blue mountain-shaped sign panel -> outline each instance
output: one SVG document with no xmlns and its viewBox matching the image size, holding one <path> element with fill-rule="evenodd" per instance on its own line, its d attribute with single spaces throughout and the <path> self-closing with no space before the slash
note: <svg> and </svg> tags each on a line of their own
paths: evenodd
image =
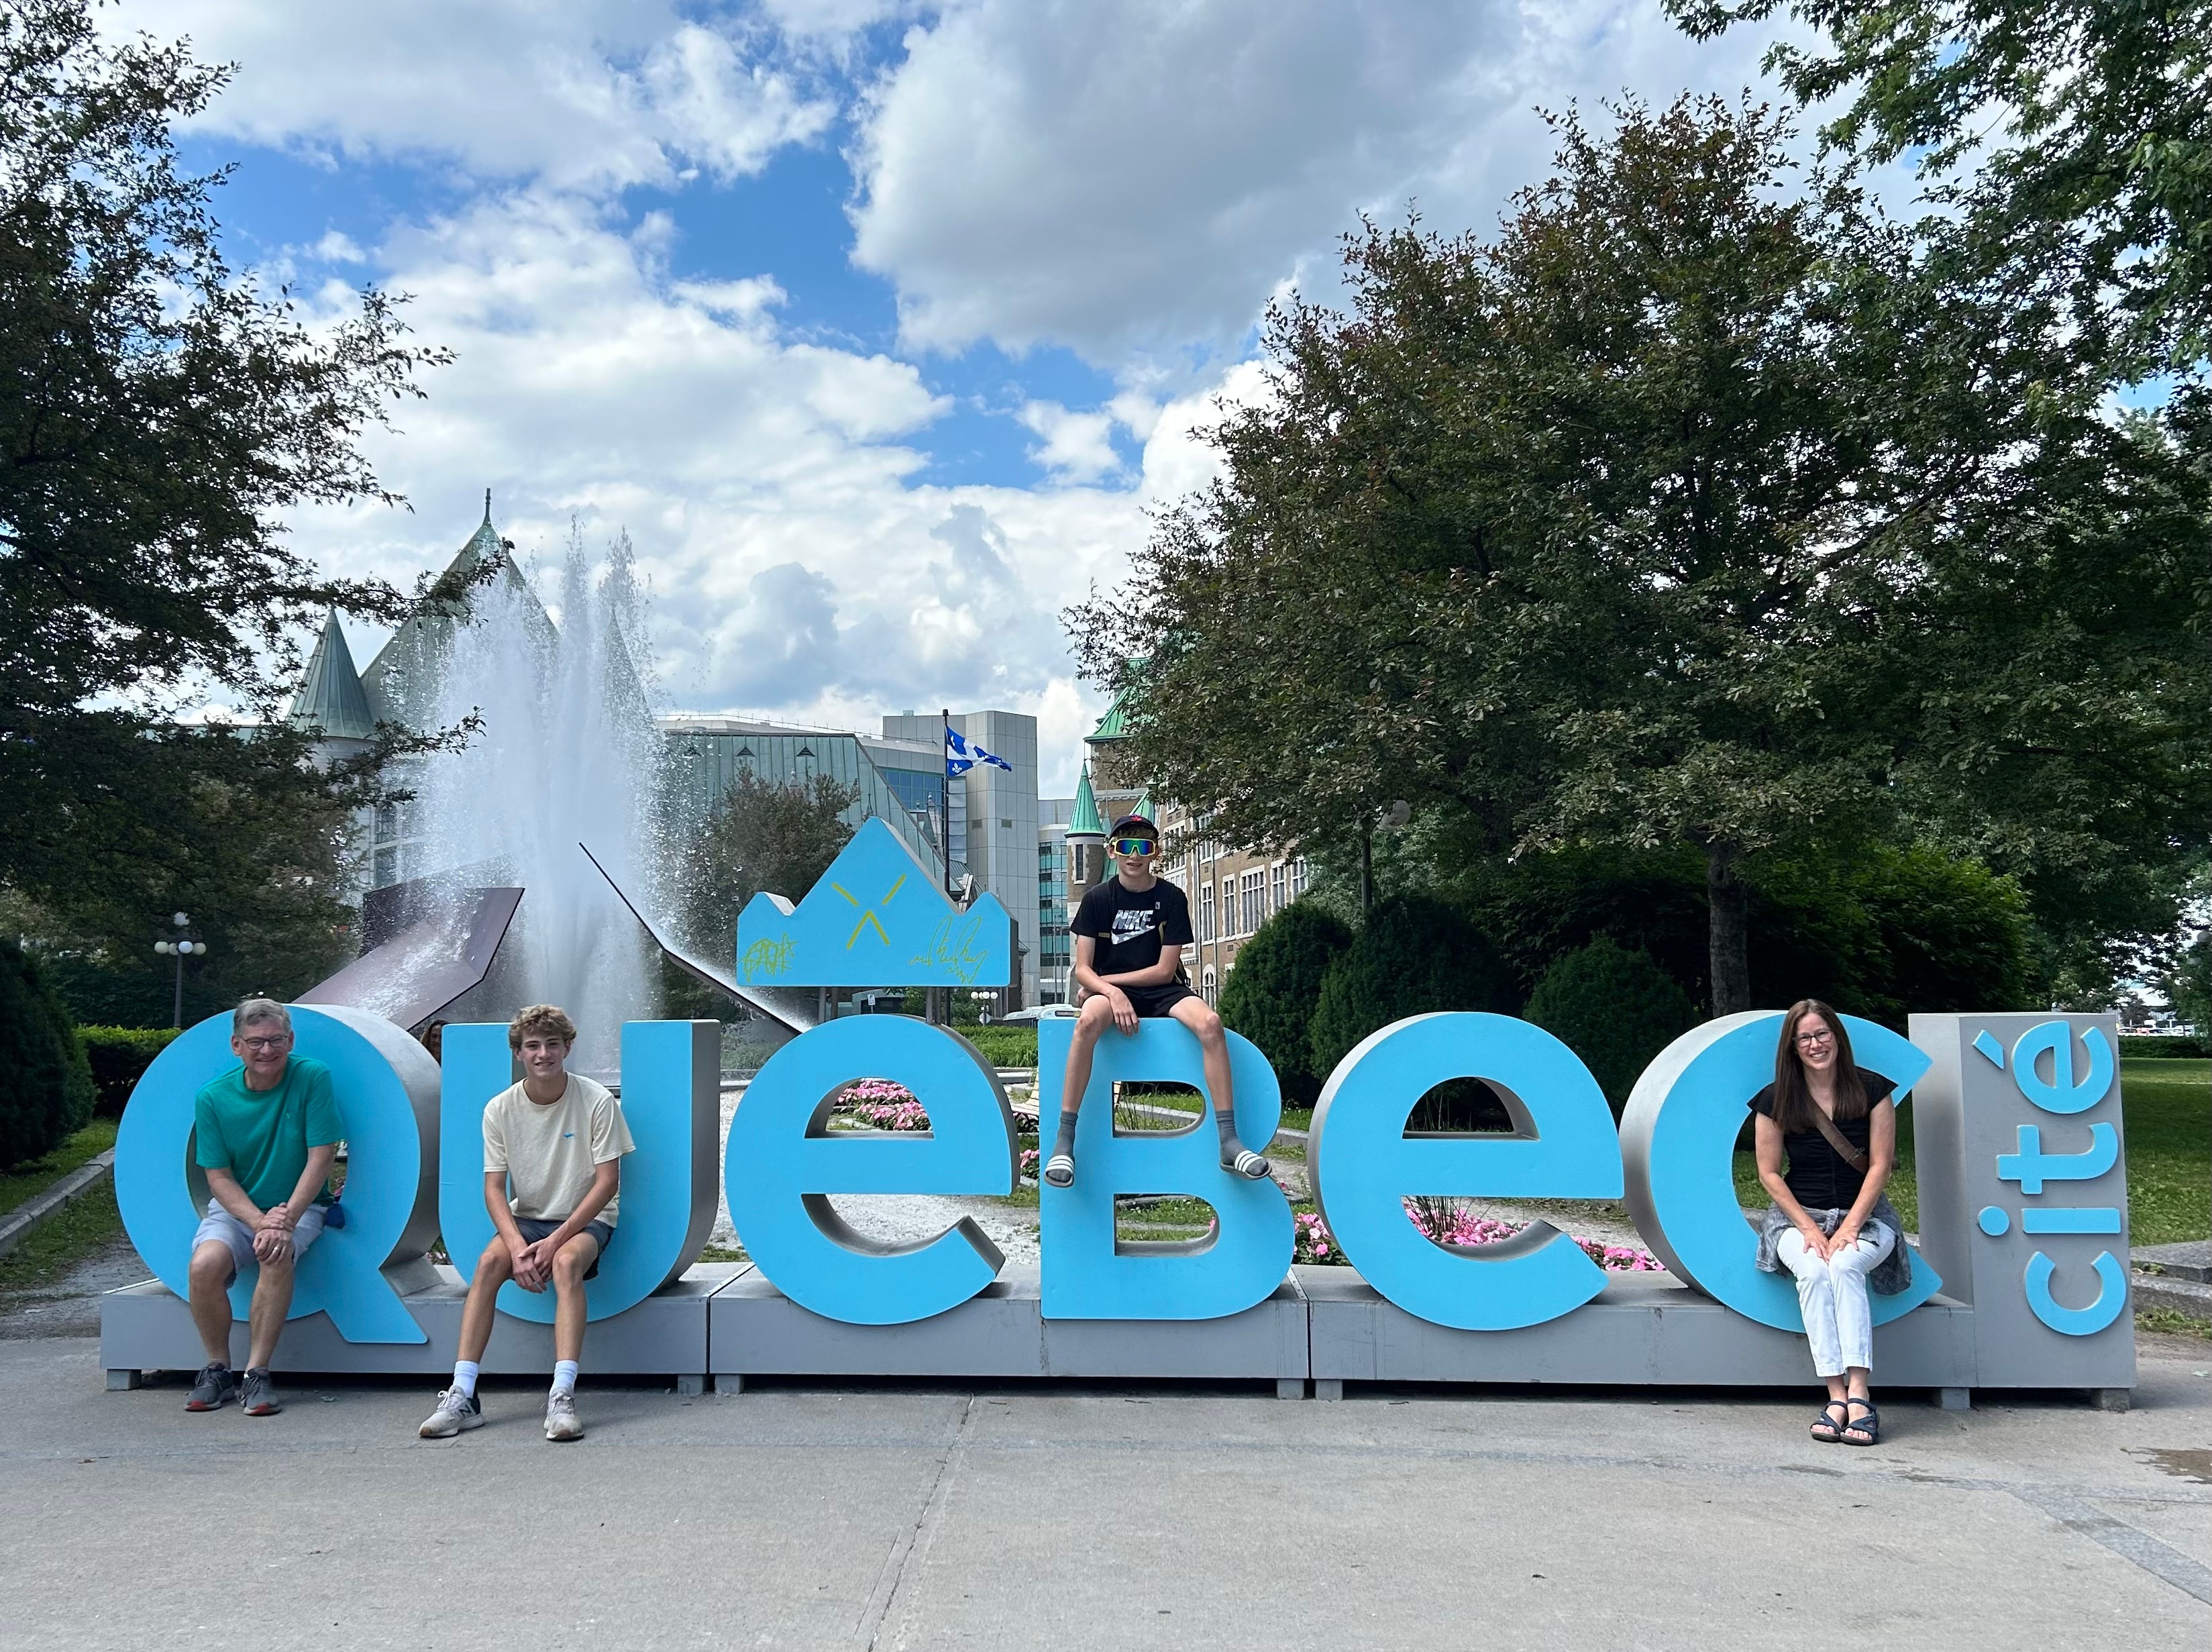
<svg viewBox="0 0 2212 1652">
<path fill-rule="evenodd" d="M 933 875 L 883 819 L 870 817 L 796 908 L 780 896 L 758 894 L 743 908 L 737 932 L 737 979 L 745 985 L 809 987 L 999 987 L 1012 983 L 1010 915 L 995 896 L 985 895 L 963 912 L 939 886 Z"/>
</svg>

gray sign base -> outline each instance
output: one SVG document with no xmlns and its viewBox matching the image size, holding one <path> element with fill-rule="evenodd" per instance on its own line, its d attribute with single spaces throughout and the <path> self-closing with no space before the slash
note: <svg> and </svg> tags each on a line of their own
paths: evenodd
<svg viewBox="0 0 2212 1652">
<path fill-rule="evenodd" d="M 428 1339 L 421 1344 L 353 1343 L 343 1339 L 324 1313 L 307 1315 L 287 1324 L 271 1367 L 279 1373 L 449 1375 L 455 1357 L 465 1289 L 453 1268 L 425 1266 L 423 1286 L 402 1297 Z M 607 1374 L 667 1376 L 695 1380 L 708 1371 L 708 1299 L 740 1271 L 741 1264 L 700 1264 L 678 1281 L 622 1314 L 591 1325 L 586 1337 L 587 1368 Z M 110 1291 L 101 1300 L 101 1361 L 112 1388 L 131 1386 L 127 1373 L 149 1370 L 198 1370 L 205 1357 L 187 1305 L 157 1280 Z M 481 1364 L 485 1373 L 550 1374 L 554 1362 L 552 1327 L 500 1314 Z M 232 1327 L 232 1364 L 242 1367 L 247 1353 L 247 1327 L 240 1321 Z"/>
<path fill-rule="evenodd" d="M 585 1363 L 597 1374 L 671 1377 L 693 1393 L 708 1376 L 728 1393 L 760 1376 L 1273 1381 L 1279 1395 L 1340 1398 L 1345 1382 L 1798 1388 L 1816 1383 L 1804 1338 L 1758 1325 L 1666 1276 L 1616 1276 L 1595 1301 L 1549 1324 L 1513 1332 L 1466 1332 L 1433 1325 L 1393 1306 L 1351 1268 L 1297 1266 L 1269 1299 L 1239 1315 L 1204 1321 L 1048 1321 L 1042 1317 L 1037 1267 L 1013 1264 L 977 1297 L 933 1319 L 897 1326 L 856 1326 L 825 1319 L 793 1303 L 748 1264 L 700 1264 L 659 1295 L 588 1330 Z M 1945 1406 L 1964 1406 L 1974 1388 L 2070 1387 L 2069 1374 L 2014 1365 L 1985 1372 L 1978 1357 L 1974 1307 L 1941 1296 L 1875 1333 L 1875 1384 L 1933 1390 Z M 320 1313 L 288 1325 L 274 1364 L 278 1372 L 441 1376 L 453 1364 L 465 1291 L 453 1269 L 424 1267 L 404 1301 L 428 1335 L 425 1344 L 349 1344 Z M 102 1303 L 101 1361 L 112 1388 L 134 1387 L 142 1370 L 196 1370 L 204 1359 L 185 1304 L 155 1281 L 108 1292 Z M 487 1373 L 542 1374 L 553 1364 L 550 1327 L 500 1315 L 483 1364 Z M 2099 1404 L 2124 1406 L 2126 1386 L 2095 1388 Z M 233 1365 L 246 1358 L 246 1326 L 234 1327 Z"/>
<path fill-rule="evenodd" d="M 1300 1266 L 1292 1272 L 1310 1305 L 1311 1375 L 1318 1386 L 1346 1381 L 1773 1387 L 1817 1384 L 1805 1337 L 1759 1325 L 1668 1277 L 1615 1276 L 1595 1300 L 1559 1320 L 1516 1332 L 1468 1332 L 1436 1325 L 1397 1309 L 1351 1268 Z M 1875 1332 L 1875 1379 L 1878 1385 L 1957 1390 L 1978 1387 L 1971 1308 L 1941 1297 Z"/>
<path fill-rule="evenodd" d="M 791 1302 L 756 1271 L 743 1274 L 715 1294 L 709 1303 L 711 1369 L 721 1388 L 730 1376 L 860 1375 L 962 1378 L 1158 1378 L 1204 1380 L 1273 1380 L 1285 1397 L 1300 1396 L 1308 1371 L 1307 1304 L 1295 1280 L 1287 1278 L 1270 1298 L 1240 1314 L 1208 1321 L 1046 1321 L 1040 1312 L 1040 1275 L 1036 1264 L 1009 1264 L 994 1284 L 966 1303 L 928 1320 L 894 1326 L 860 1326 L 825 1319 Z"/>
</svg>

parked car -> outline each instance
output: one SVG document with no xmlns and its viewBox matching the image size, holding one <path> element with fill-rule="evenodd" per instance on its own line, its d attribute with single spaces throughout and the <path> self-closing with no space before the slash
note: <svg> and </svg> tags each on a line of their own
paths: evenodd
<svg viewBox="0 0 2212 1652">
<path fill-rule="evenodd" d="M 1000 1019 L 1005 1023 L 1034 1023 L 1047 1018 L 1074 1018 L 1079 1013 L 1074 1006 L 1057 1004 L 1020 1008 L 1009 1012 Z"/>
</svg>

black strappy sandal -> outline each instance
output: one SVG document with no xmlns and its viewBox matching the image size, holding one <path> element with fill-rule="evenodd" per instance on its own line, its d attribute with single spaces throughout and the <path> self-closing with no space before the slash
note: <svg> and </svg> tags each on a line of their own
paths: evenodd
<svg viewBox="0 0 2212 1652">
<path fill-rule="evenodd" d="M 1826 1443 L 1838 1442 L 1843 1438 L 1843 1428 L 1848 1424 L 1849 1414 L 1847 1402 L 1843 1400 L 1831 1400 L 1823 1406 L 1820 1416 L 1812 1426 L 1812 1437 L 1818 1442 Z M 1844 1419 L 1835 1419 L 1832 1414 L 1838 1408 L 1845 1408 L 1846 1415 Z M 1820 1432 L 1824 1425 L 1828 1431 Z"/>
<path fill-rule="evenodd" d="M 1847 1400 L 1847 1406 L 1863 1406 L 1865 1411 L 1863 1418 L 1851 1418 L 1839 1436 L 1844 1443 L 1868 1448 L 1877 1443 L 1880 1437 L 1879 1412 L 1870 1399 L 1853 1397 Z"/>
</svg>

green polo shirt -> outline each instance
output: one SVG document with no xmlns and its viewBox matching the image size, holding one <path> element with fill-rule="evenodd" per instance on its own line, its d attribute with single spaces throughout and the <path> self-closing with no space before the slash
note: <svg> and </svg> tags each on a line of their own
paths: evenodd
<svg viewBox="0 0 2212 1652">
<path fill-rule="evenodd" d="M 282 1082 L 271 1090 L 249 1090 L 242 1065 L 207 1083 L 195 1096 L 196 1161 L 203 1169 L 228 1169 L 252 1202 L 264 1211 L 290 1198 L 306 1169 L 310 1148 L 341 1142 L 344 1133 L 328 1068 L 317 1060 L 295 1056 L 289 1059 Z M 333 1201 L 325 1185 L 315 1203 L 326 1205 Z"/>
</svg>

